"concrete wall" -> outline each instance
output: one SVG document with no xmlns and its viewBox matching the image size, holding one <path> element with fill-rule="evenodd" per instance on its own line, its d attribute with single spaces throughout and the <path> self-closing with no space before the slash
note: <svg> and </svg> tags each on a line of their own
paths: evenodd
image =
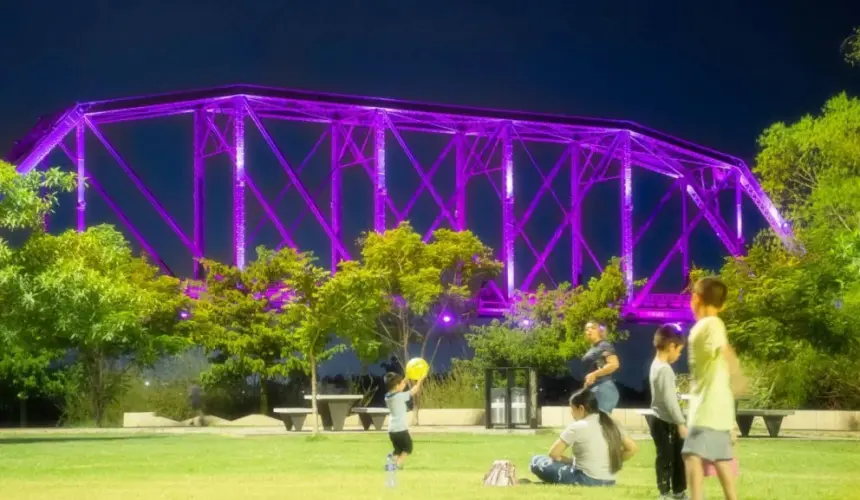
<svg viewBox="0 0 860 500">
<path fill-rule="evenodd" d="M 860 431 L 860 411 L 817 411 L 799 410 L 783 420 L 782 431 Z M 475 426 L 484 425 L 484 409 L 422 409 L 416 417 L 416 412 L 410 412 L 410 425 L 414 426 L 418 425 L 430 427 L 435 426 Z M 153 412 L 124 413 L 124 427 L 159 427 L 178 426 L 187 424 L 156 416 Z M 571 423 L 572 418 L 568 407 L 541 407 L 540 424 L 542 428 L 561 428 Z M 612 416 L 628 430 L 636 432 L 647 432 L 648 428 L 644 417 L 638 413 L 636 409 L 616 409 Z M 273 418 L 260 415 L 253 422 L 249 417 L 232 422 L 223 421 L 213 422 L 209 425 L 237 425 L 260 426 L 266 420 L 265 425 L 278 427 L 279 422 Z M 358 416 L 352 415 L 346 419 L 345 427 L 349 429 L 361 428 Z M 754 429 L 765 429 L 761 418 L 755 420 Z M 307 422 L 306 427 L 312 424 Z"/>
<path fill-rule="evenodd" d="M 788 416 L 783 420 L 782 431 L 860 431 L 860 411 L 831 411 L 809 410 L 796 410 L 794 415 Z M 541 427 L 561 428 L 573 421 L 568 407 L 541 407 Z M 644 417 L 636 413 L 637 409 L 616 409 L 612 415 L 628 429 L 634 431 L 646 431 L 648 427 Z M 754 422 L 754 428 L 764 428 L 763 421 L 758 417 Z"/>
</svg>

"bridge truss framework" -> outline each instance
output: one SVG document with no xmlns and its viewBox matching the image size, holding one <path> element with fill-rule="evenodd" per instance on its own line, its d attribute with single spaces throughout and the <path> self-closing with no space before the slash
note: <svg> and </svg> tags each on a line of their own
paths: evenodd
<svg viewBox="0 0 860 500">
<path fill-rule="evenodd" d="M 87 169 L 86 136 L 95 136 L 195 258 L 205 256 L 205 161 L 215 155 L 228 155 L 232 164 L 234 264 L 242 267 L 246 260 L 246 196 L 254 196 L 286 245 L 295 246 L 292 235 L 245 169 L 245 128 L 254 126 L 273 153 L 289 181 L 283 191 L 293 188 L 330 240 L 333 269 L 339 260 L 352 258 L 342 236 L 342 169 L 352 167 L 364 169 L 373 186 L 373 230 L 382 231 L 409 217 L 418 197 L 426 190 L 434 200 L 440 212 L 425 235 L 444 225 L 456 230 L 466 230 L 467 186 L 474 178 L 486 175 L 498 197 L 502 214 L 502 247 L 498 252 L 504 267 L 501 281 L 490 283 L 480 298 L 479 313 L 500 315 L 519 290 L 530 290 L 555 247 L 565 238 L 570 246 L 572 284 L 580 283 L 584 259 L 591 259 L 599 270 L 601 265 L 582 233 L 582 201 L 595 184 L 617 180 L 620 191 L 619 218 L 622 274 L 630 292 L 623 309 L 627 319 L 646 322 L 689 319 L 688 298 L 682 294 L 656 294 L 651 291 L 676 254 L 680 254 L 684 275 L 689 272 L 689 237 L 702 220 L 708 224 L 731 255 L 743 254 L 742 197 L 751 199 L 772 229 L 789 244 L 792 231 L 741 160 L 631 122 L 481 109 L 279 89 L 242 85 L 145 97 L 81 103 L 44 122 L 16 146 L 8 158 L 22 174 L 40 166 L 52 150 L 60 147 L 73 163 L 80 178 L 77 193 L 77 228 L 84 230 L 87 187 L 97 192 L 117 214 L 137 241 L 167 273 L 171 270 Z M 103 134 L 101 125 L 192 113 L 193 117 L 193 233 L 187 235 Z M 330 208 L 320 207 L 299 177 L 303 165 L 290 164 L 264 122 L 272 119 L 324 124 L 330 145 Z M 681 196 L 681 234 L 644 286 L 634 287 L 634 281 L 643 278 L 634 269 L 634 253 L 643 234 L 672 195 Z M 549 172 L 541 172 L 542 185 L 523 213 L 516 213 L 514 151 L 520 147 L 540 173 L 528 147 L 534 143 L 554 143 L 564 150 Z M 671 187 L 645 224 L 633 227 L 633 174 L 639 167 L 671 178 Z M 386 147 L 401 147 L 422 182 L 406 205 L 398 206 L 387 193 Z M 543 196 L 554 197 L 564 217 L 543 250 L 536 249 L 523 229 Z M 401 135 L 404 131 L 444 135 L 448 144 L 433 165 L 422 165 Z M 455 157 L 455 190 L 447 200 L 438 194 L 431 179 L 446 156 Z M 515 245 L 520 239 L 535 256 L 535 265 L 516 276 Z M 728 222 L 722 217 L 717 196 L 725 190 L 735 190 L 735 221 Z M 570 173 L 570 199 L 562 200 L 553 190 L 553 180 L 565 169 Z M 195 262 L 195 276 L 202 272 Z"/>
</svg>

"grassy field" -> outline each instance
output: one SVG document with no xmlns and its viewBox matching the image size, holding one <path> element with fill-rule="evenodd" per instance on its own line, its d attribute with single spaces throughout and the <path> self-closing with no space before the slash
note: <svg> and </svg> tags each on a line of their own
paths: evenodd
<svg viewBox="0 0 860 500">
<path fill-rule="evenodd" d="M 416 434 L 416 454 L 399 474 L 397 490 L 384 489 L 384 458 L 388 450 L 387 435 L 359 433 L 324 437 L 315 440 L 301 436 L 224 437 L 215 435 L 59 436 L 14 436 L 0 434 L 0 500 L 200 499 L 384 499 L 423 500 L 537 498 L 656 499 L 652 470 L 653 448 L 649 442 L 641 442 L 641 453 L 625 466 L 616 488 L 584 491 L 563 487 L 530 485 L 501 489 L 482 488 L 481 478 L 495 459 L 511 459 L 518 467 L 518 477 L 532 477 L 526 469 L 531 455 L 545 452 L 555 436 L 460 435 Z M 740 493 L 743 499 L 839 499 L 860 498 L 860 442 L 746 439 L 738 447 L 741 463 Z M 721 498 L 716 482 L 709 480 L 708 498 Z"/>
</svg>

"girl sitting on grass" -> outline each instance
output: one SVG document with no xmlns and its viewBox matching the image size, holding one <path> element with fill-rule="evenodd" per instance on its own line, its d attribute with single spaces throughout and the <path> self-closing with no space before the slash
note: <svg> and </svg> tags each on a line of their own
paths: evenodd
<svg viewBox="0 0 860 500">
<path fill-rule="evenodd" d="M 638 450 L 637 445 L 609 415 L 599 410 L 597 400 L 593 392 L 588 389 L 583 389 L 571 395 L 570 406 L 574 422 L 567 427 L 550 449 L 548 456 L 535 456 L 531 462 L 531 471 L 545 483 L 590 486 L 614 486 L 616 473 L 621 470 L 623 462 L 631 458 Z M 573 457 L 567 457 L 563 454 L 569 446 L 572 450 Z"/>
</svg>

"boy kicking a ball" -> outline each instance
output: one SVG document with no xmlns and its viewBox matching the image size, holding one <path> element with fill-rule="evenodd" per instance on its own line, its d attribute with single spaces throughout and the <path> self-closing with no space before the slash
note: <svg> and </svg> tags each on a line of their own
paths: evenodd
<svg viewBox="0 0 860 500">
<path fill-rule="evenodd" d="M 725 325 L 718 315 L 723 308 L 727 297 L 727 286 L 716 277 L 702 278 L 694 285 L 691 301 L 691 309 L 697 321 L 690 332 L 688 353 L 690 369 L 694 381 L 688 416 L 688 433 L 682 451 L 691 500 L 703 500 L 704 461 L 714 464 L 726 500 L 737 500 L 735 481 L 732 468 L 733 450 L 733 431 L 735 423 L 735 395 L 733 388 L 740 392 L 745 384 L 738 359 L 728 340 Z"/>
<path fill-rule="evenodd" d="M 395 458 L 397 468 L 401 470 L 406 459 L 413 451 L 413 443 L 409 433 L 407 420 L 408 414 L 408 402 L 419 393 L 426 376 L 420 379 L 409 391 L 405 391 L 408 382 L 402 375 L 395 373 L 388 373 L 383 377 L 388 392 L 385 396 L 385 402 L 390 412 L 388 430 L 393 449 L 391 456 Z"/>
</svg>

